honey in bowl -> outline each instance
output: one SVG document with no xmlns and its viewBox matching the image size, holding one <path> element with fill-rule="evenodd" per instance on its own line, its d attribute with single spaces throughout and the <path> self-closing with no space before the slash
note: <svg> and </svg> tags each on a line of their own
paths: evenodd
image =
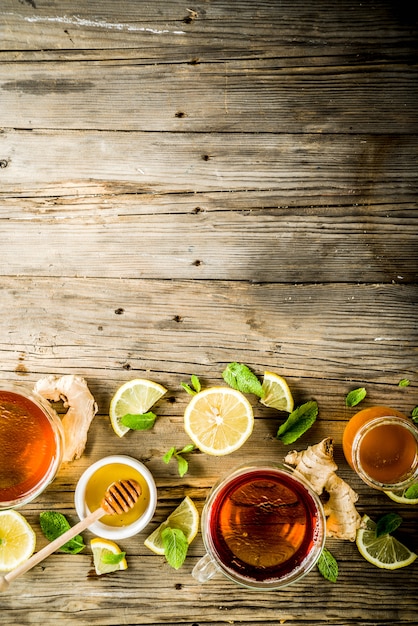
<svg viewBox="0 0 418 626">
<path fill-rule="evenodd" d="M 141 488 L 141 495 L 133 507 L 127 512 L 120 515 L 116 514 L 112 515 L 104 515 L 100 520 L 102 524 L 114 527 L 122 527 L 131 524 L 140 518 L 147 510 L 150 504 L 150 492 L 148 484 L 143 475 L 133 467 L 122 463 L 112 463 L 98 468 L 89 479 L 86 485 L 85 494 L 85 501 L 88 508 L 91 512 L 99 508 L 103 499 L 104 494 L 112 483 L 118 481 L 123 480 L 132 479 L 138 482 Z"/>
</svg>

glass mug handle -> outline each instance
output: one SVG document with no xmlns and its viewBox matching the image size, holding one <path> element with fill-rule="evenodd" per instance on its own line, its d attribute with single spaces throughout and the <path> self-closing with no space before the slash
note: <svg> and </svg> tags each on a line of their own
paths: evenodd
<svg viewBox="0 0 418 626">
<path fill-rule="evenodd" d="M 219 570 L 218 566 L 214 560 L 209 554 L 206 554 L 197 562 L 192 571 L 192 575 L 198 582 L 203 583 L 207 581 L 213 577 Z"/>
</svg>

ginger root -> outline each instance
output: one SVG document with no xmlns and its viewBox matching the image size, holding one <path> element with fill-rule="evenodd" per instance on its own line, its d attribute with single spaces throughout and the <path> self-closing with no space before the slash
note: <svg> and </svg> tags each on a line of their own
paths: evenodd
<svg viewBox="0 0 418 626">
<path fill-rule="evenodd" d="M 291 465 L 295 466 L 295 470 L 303 476 L 307 480 L 318 495 L 322 493 L 330 475 L 338 469 L 333 457 L 333 442 L 331 438 L 327 438 L 317 444 L 309 447 L 305 450 L 301 452 L 294 451 L 287 454 L 285 458 L 285 462 Z"/>
<path fill-rule="evenodd" d="M 68 410 L 62 419 L 62 424 L 64 432 L 64 448 L 63 461 L 68 462 L 80 458 L 86 445 L 87 435 L 91 422 L 97 411 L 97 405 L 83 377 L 72 375 L 57 376 L 51 375 L 40 379 L 35 385 L 33 390 L 46 399 L 56 402 L 62 400 Z"/>
<path fill-rule="evenodd" d="M 300 452 L 293 451 L 286 455 L 285 462 L 295 467 L 296 472 L 300 473 L 310 484 L 315 492 L 320 496 L 324 490 L 329 494 L 329 499 L 324 505 L 324 511 L 327 518 L 326 527 L 326 536 L 354 541 L 356 537 L 356 532 L 361 523 L 361 518 L 355 507 L 358 495 L 344 480 L 337 476 L 336 472 L 338 468 L 333 457 L 333 442 L 331 438 L 327 438 L 319 443 Z"/>
<path fill-rule="evenodd" d="M 358 494 L 342 479 L 334 473 L 329 478 L 325 487 L 329 495 L 329 499 L 324 505 L 324 512 L 327 517 L 326 526 L 327 536 L 350 540 L 354 541 L 356 537 L 356 532 L 361 523 L 361 517 L 353 504 L 358 500 Z"/>
</svg>

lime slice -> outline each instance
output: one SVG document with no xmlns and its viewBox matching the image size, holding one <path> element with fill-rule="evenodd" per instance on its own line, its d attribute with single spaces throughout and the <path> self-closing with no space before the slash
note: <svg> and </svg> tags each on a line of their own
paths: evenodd
<svg viewBox="0 0 418 626">
<path fill-rule="evenodd" d="M 211 455 L 219 456 L 228 454 L 240 448 L 250 435 L 253 428 L 254 420 L 252 407 L 244 395 L 239 391 L 225 387 L 210 387 L 196 394 L 191 400 L 186 408 L 184 416 L 184 425 L 186 432 L 194 443 L 201 451 Z"/>
<path fill-rule="evenodd" d="M 376 523 L 371 520 L 366 514 L 362 519 L 362 527 L 357 531 L 356 542 L 359 551 L 367 561 L 380 568 L 394 570 L 408 565 L 415 561 L 417 555 L 411 551 L 394 537 L 388 534 L 376 538 Z"/>
<path fill-rule="evenodd" d="M 34 553 L 36 542 L 36 535 L 32 528 L 24 517 L 16 511 L 12 509 L 8 510 L 0 511 L 0 571 L 7 572 L 12 570 L 27 560 Z"/>
<path fill-rule="evenodd" d="M 118 545 L 112 541 L 100 538 L 93 538 L 90 543 L 93 555 L 93 560 L 96 573 L 100 575 L 116 571 L 126 570 L 128 566 L 125 557 L 118 559 L 117 556 L 123 554 Z M 114 558 L 116 554 L 116 559 Z"/>
<path fill-rule="evenodd" d="M 162 538 L 162 532 L 166 527 L 177 528 L 183 531 L 189 544 L 194 540 L 199 528 L 199 514 L 193 502 L 187 495 L 180 504 L 168 517 L 165 521 L 160 524 L 144 541 L 145 546 L 157 554 L 164 555 L 164 548 Z"/>
<path fill-rule="evenodd" d="M 405 491 L 406 493 L 407 489 L 405 489 L 401 491 L 385 491 L 385 494 L 392 500 L 400 504 L 413 505 L 417 505 L 418 503 L 418 498 L 407 498 L 405 495 Z"/>
<path fill-rule="evenodd" d="M 145 414 L 168 390 L 161 385 L 146 379 L 135 379 L 125 383 L 117 390 L 112 399 L 110 405 L 109 413 L 112 426 L 116 434 L 120 437 L 124 436 L 130 429 L 121 423 L 122 417 L 128 414 Z"/>
<path fill-rule="evenodd" d="M 274 408 L 281 411 L 292 412 L 294 407 L 294 401 L 288 385 L 284 378 L 272 372 L 266 371 L 263 379 L 262 388 L 264 394 L 260 401 L 265 406 Z"/>
</svg>

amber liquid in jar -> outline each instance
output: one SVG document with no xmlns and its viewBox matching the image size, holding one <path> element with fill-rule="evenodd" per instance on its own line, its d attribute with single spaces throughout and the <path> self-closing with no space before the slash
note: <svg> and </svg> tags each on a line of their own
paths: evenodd
<svg viewBox="0 0 418 626">
<path fill-rule="evenodd" d="M 48 418 L 40 407 L 29 399 L 17 393 L 0 390 L 0 503 L 9 502 L 25 497 L 35 490 L 49 472 L 56 459 L 58 453 L 55 432 Z"/>
<path fill-rule="evenodd" d="M 404 479 L 416 462 L 417 452 L 417 441 L 413 434 L 402 424 L 410 421 L 406 416 L 397 410 L 382 406 L 378 406 L 362 410 L 351 418 L 345 429 L 343 437 L 343 450 L 349 464 L 354 468 L 353 453 L 353 445 L 360 429 L 377 418 L 382 418 L 382 425 L 378 424 L 363 435 L 358 444 L 358 458 L 362 471 L 375 482 L 390 485 L 395 485 Z M 384 418 L 393 416 L 401 419 L 397 423 L 385 423 Z"/>
<path fill-rule="evenodd" d="M 209 520 L 209 530 L 212 547 L 225 568 L 251 581 L 267 581 L 271 579 L 279 579 L 295 569 L 304 561 L 314 545 L 319 513 L 316 504 L 307 490 L 290 476 L 265 469 L 261 469 L 237 477 L 220 490 L 212 504 Z"/>
</svg>

